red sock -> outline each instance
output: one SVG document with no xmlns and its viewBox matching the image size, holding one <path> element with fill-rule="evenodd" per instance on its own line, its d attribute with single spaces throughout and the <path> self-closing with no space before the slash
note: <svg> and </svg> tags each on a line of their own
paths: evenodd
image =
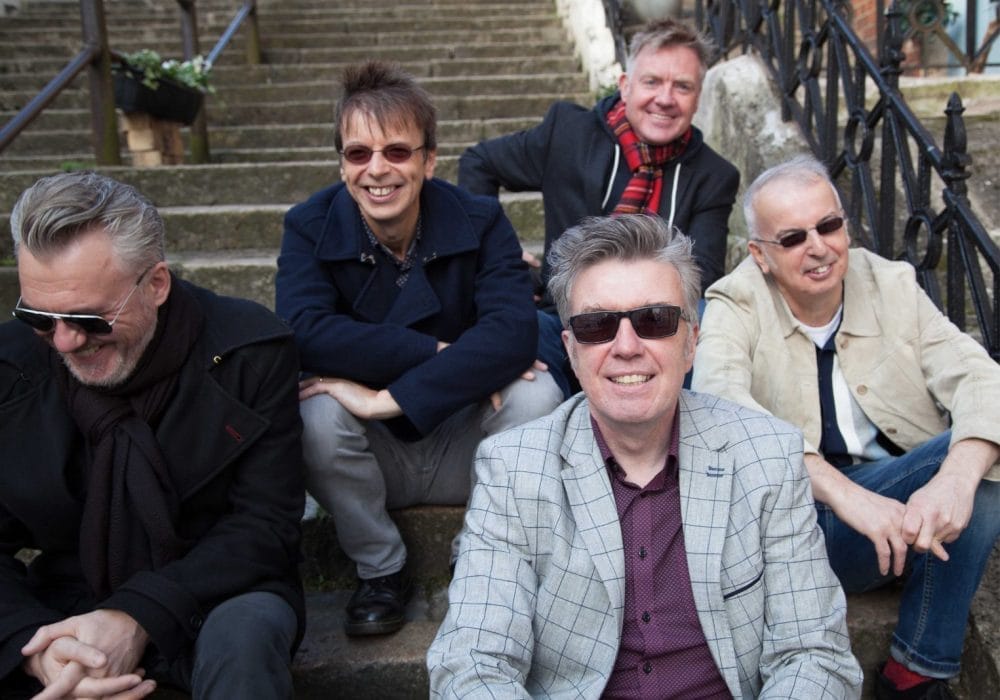
<svg viewBox="0 0 1000 700">
<path fill-rule="evenodd" d="M 899 663 L 894 658 L 889 658 L 882 671 L 883 675 L 894 684 L 897 690 L 903 691 L 930 680 L 930 678 L 911 671 Z"/>
</svg>

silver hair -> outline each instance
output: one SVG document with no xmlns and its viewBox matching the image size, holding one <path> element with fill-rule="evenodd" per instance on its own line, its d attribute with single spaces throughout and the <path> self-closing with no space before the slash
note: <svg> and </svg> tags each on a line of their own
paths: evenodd
<svg viewBox="0 0 1000 700">
<path fill-rule="evenodd" d="M 709 64 L 712 60 L 715 52 L 715 46 L 711 39 L 702 34 L 688 24 L 672 19 L 662 19 L 649 22 L 633 36 L 629 46 L 629 51 L 626 61 L 626 73 L 631 74 L 637 57 L 644 49 L 651 47 L 655 50 L 677 46 L 685 47 L 694 51 L 698 57 L 700 65 L 700 73 L 699 78 L 703 80 Z"/>
<path fill-rule="evenodd" d="M 165 258 L 164 225 L 160 215 L 153 204 L 133 187 L 94 172 L 80 171 L 42 178 L 22 193 L 12 211 L 10 219 L 15 255 L 19 253 L 22 246 L 35 257 L 48 257 L 59 253 L 80 236 L 96 229 L 102 229 L 107 232 L 120 262 L 128 271 L 145 269 Z"/>
<path fill-rule="evenodd" d="M 773 183 L 781 181 L 792 181 L 798 183 L 811 183 L 824 182 L 831 188 L 838 206 L 842 206 L 839 194 L 829 175 L 826 166 L 812 155 L 802 154 L 768 169 L 756 178 L 743 195 L 742 204 L 749 238 L 759 238 L 760 234 L 756 214 L 756 202 L 762 190 Z"/>
<path fill-rule="evenodd" d="M 567 328 L 570 311 L 569 299 L 575 278 L 586 269 L 605 260 L 619 260 L 624 261 L 651 260 L 672 265 L 677 270 L 682 287 L 684 316 L 692 323 L 697 323 L 697 309 L 700 296 L 700 270 L 693 256 L 691 239 L 674 227 L 669 227 L 660 217 L 641 214 L 629 214 L 604 217 L 588 217 L 559 236 L 553 244 L 548 257 L 550 272 L 548 290 L 555 302 L 562 325 Z"/>
</svg>

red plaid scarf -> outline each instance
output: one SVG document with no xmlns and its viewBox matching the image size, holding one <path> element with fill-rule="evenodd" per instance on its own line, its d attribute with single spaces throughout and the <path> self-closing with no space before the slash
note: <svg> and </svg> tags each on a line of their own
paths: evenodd
<svg viewBox="0 0 1000 700">
<path fill-rule="evenodd" d="M 671 143 L 661 146 L 652 146 L 639 140 L 627 119 L 625 113 L 625 103 L 620 99 L 607 115 L 606 121 L 621 145 L 628 167 L 633 174 L 613 212 L 617 214 L 628 213 L 658 214 L 662 187 L 663 166 L 672 159 L 681 155 L 690 141 L 692 134 L 691 128 Z"/>
</svg>

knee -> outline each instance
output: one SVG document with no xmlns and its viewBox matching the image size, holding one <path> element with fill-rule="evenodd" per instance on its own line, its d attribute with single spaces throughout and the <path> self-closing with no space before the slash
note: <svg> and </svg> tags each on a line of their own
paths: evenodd
<svg viewBox="0 0 1000 700">
<path fill-rule="evenodd" d="M 364 433 L 364 427 L 339 401 L 327 395 L 317 395 L 300 403 L 300 412 L 303 424 L 302 442 L 303 456 L 310 469 L 323 468 L 334 460 L 334 456 L 341 450 L 345 442 L 361 439 Z"/>
<path fill-rule="evenodd" d="M 214 692 L 218 689 L 231 694 L 234 688 L 244 688 L 250 695 L 228 695 L 228 697 L 260 697 L 279 698 L 291 696 L 291 656 L 297 629 L 296 615 L 288 603 L 274 593 L 254 592 L 241 595 L 222 603 L 207 616 L 196 642 L 192 678 L 193 697 L 227 697 Z M 233 630 L 240 630 L 235 636 Z"/>
<path fill-rule="evenodd" d="M 501 391 L 501 409 L 489 418 L 484 428 L 487 434 L 492 434 L 548 414 L 563 401 L 563 393 L 548 371 L 533 370 L 536 377 L 532 380 L 518 379 Z"/>
</svg>

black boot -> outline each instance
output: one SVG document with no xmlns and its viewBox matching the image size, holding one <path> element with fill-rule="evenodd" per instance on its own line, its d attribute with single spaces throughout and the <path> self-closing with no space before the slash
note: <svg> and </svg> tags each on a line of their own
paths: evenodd
<svg viewBox="0 0 1000 700">
<path fill-rule="evenodd" d="M 403 627 L 405 607 L 412 594 L 412 584 L 404 570 L 387 576 L 359 580 L 359 585 L 346 607 L 345 631 L 349 635 L 355 636 L 388 634 L 396 631 Z"/>
</svg>

